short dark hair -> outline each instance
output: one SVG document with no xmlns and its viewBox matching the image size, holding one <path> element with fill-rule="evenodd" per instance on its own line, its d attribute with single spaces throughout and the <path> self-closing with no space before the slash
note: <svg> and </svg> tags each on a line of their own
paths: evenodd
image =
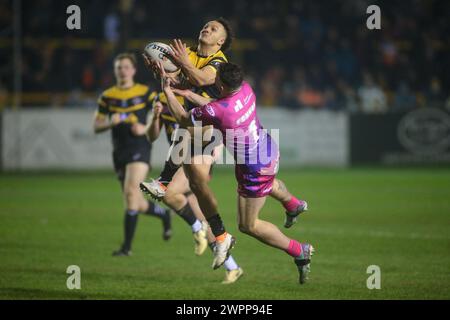
<svg viewBox="0 0 450 320">
<path fill-rule="evenodd" d="M 219 65 L 218 72 L 218 76 L 221 82 L 231 90 L 234 90 L 238 88 L 242 85 L 244 75 L 242 70 L 240 66 L 236 64 L 230 63 L 223 63 Z"/>
<path fill-rule="evenodd" d="M 222 17 L 218 17 L 220 18 L 213 20 L 221 24 L 224 28 L 226 32 L 226 38 L 224 42 L 221 47 L 221 50 L 224 52 L 230 49 L 231 46 L 233 41 L 234 35 L 233 28 L 232 30 L 231 24 L 229 21 Z"/>
<path fill-rule="evenodd" d="M 121 60 L 128 59 L 132 64 L 135 69 L 137 66 L 137 60 L 135 54 L 128 52 L 124 52 L 126 53 L 121 53 L 116 56 L 114 60 L 114 63 Z"/>
</svg>

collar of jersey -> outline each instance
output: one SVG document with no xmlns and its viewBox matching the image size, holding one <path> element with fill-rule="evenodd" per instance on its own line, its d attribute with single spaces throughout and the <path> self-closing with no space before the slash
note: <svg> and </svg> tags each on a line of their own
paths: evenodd
<svg viewBox="0 0 450 320">
<path fill-rule="evenodd" d="M 191 50 L 195 52 L 196 52 L 197 56 L 201 58 L 207 58 L 216 54 L 217 54 L 218 51 L 220 51 L 220 49 L 214 53 L 208 56 L 200 55 L 197 50 L 197 48 L 192 48 L 191 46 Z"/>
<path fill-rule="evenodd" d="M 134 83 L 131 87 L 124 89 L 120 88 L 116 83 L 115 87 L 116 89 L 121 91 L 125 91 L 129 90 L 133 88 L 138 84 L 136 83 Z"/>
</svg>

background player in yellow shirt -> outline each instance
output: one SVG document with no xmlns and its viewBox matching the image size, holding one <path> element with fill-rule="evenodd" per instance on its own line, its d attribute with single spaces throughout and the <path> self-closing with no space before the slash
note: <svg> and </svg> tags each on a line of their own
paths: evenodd
<svg viewBox="0 0 450 320">
<path fill-rule="evenodd" d="M 131 54 L 125 53 L 117 56 L 114 61 L 114 71 L 116 79 L 116 85 L 104 91 L 98 101 L 98 109 L 95 115 L 94 126 L 94 131 L 98 133 L 110 130 L 113 144 L 113 163 L 118 178 L 121 184 L 125 207 L 124 230 L 124 240 L 119 250 L 112 252 L 117 256 L 130 255 L 133 236 L 136 228 L 138 213 L 143 213 L 157 217 L 162 220 L 164 229 L 163 236 L 164 240 L 168 240 L 171 235 L 171 227 L 170 212 L 157 204 L 146 200 L 139 190 L 139 184 L 148 175 L 151 150 L 151 145 L 145 137 L 147 118 L 152 106 L 151 102 L 156 94 L 147 86 L 133 82 L 136 71 L 136 58 Z"/>
</svg>

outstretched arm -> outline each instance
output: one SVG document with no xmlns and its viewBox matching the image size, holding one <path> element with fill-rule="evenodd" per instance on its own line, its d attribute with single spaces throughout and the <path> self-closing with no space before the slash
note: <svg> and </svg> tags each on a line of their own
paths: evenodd
<svg viewBox="0 0 450 320">
<path fill-rule="evenodd" d="M 179 124 L 183 127 L 192 126 L 192 122 L 189 111 L 188 113 L 177 99 L 171 87 L 171 79 L 167 77 L 162 64 L 158 61 L 158 67 L 161 74 L 162 88 L 166 96 L 167 100 L 167 104 L 169 109 L 171 113 Z"/>
<path fill-rule="evenodd" d="M 159 68 L 156 62 L 152 60 L 144 53 L 143 52 L 142 57 L 143 57 L 145 66 L 151 71 L 155 79 L 157 79 L 160 75 Z M 172 73 L 166 73 L 166 76 L 171 78 L 172 80 L 172 84 L 183 88 L 187 85 L 181 81 L 179 76 L 180 70 L 179 70 Z"/>
<path fill-rule="evenodd" d="M 161 129 L 162 122 L 161 119 L 161 114 L 163 106 L 162 105 L 159 101 L 154 104 L 153 109 L 153 115 L 152 119 L 147 128 L 146 136 L 150 142 L 153 142 L 159 137 Z"/>
<path fill-rule="evenodd" d="M 95 115 L 94 120 L 93 126 L 95 134 L 100 133 L 106 131 L 113 128 L 114 126 L 118 125 L 118 124 L 123 121 L 120 119 L 120 114 L 116 113 L 112 115 L 110 120 L 108 120 L 106 116 L 97 112 Z"/>
<path fill-rule="evenodd" d="M 176 94 L 183 97 L 189 101 L 196 106 L 203 106 L 213 101 L 213 99 L 204 97 L 191 91 L 192 90 L 186 90 L 177 89 L 173 88 L 172 91 Z"/>
<path fill-rule="evenodd" d="M 193 124 L 191 117 L 189 112 L 187 112 L 177 99 L 170 85 L 170 78 L 166 78 L 163 82 L 163 89 L 167 99 L 167 104 L 169 109 L 171 113 L 179 124 L 183 127 L 192 126 Z"/>
<path fill-rule="evenodd" d="M 216 71 L 211 67 L 206 67 L 199 69 L 193 65 L 188 56 L 186 44 L 177 38 L 170 46 L 172 50 L 171 58 L 179 65 L 183 72 L 187 77 L 190 83 L 195 86 L 203 86 L 210 85 L 214 84 L 216 76 Z"/>
</svg>

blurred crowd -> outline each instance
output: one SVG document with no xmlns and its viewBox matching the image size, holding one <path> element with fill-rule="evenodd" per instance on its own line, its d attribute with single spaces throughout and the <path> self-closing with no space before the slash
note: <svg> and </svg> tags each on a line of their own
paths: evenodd
<svg viewBox="0 0 450 320">
<path fill-rule="evenodd" d="M 243 64 L 249 82 L 254 86 L 260 106 L 284 107 L 294 110 L 307 108 L 312 109 L 344 110 L 351 112 L 381 113 L 403 111 L 423 106 L 450 108 L 450 26 L 448 17 L 450 0 L 410 0 L 398 1 L 338 0 L 310 1 L 266 0 L 250 1 L 238 0 L 215 2 L 207 0 L 172 1 L 107 0 L 75 1 L 36 0 L 22 2 L 22 36 L 21 82 L 24 93 L 22 101 L 23 105 L 95 106 L 95 97 L 103 89 L 113 84 L 112 59 L 116 53 L 126 50 L 137 51 L 150 40 L 182 38 L 194 45 L 199 31 L 205 22 L 221 15 L 233 24 L 237 40 L 229 53 L 230 60 Z M 14 72 L 18 69 L 14 64 L 12 40 L 13 0 L 0 0 L 0 94 L 5 104 L 13 89 Z M 67 17 L 66 9 L 69 4 L 79 4 L 82 14 L 82 30 L 69 31 L 65 26 Z M 367 6 L 377 4 L 381 9 L 381 30 L 370 30 L 366 28 Z M 146 72 L 138 72 L 138 80 L 145 82 L 153 81 Z"/>
</svg>

